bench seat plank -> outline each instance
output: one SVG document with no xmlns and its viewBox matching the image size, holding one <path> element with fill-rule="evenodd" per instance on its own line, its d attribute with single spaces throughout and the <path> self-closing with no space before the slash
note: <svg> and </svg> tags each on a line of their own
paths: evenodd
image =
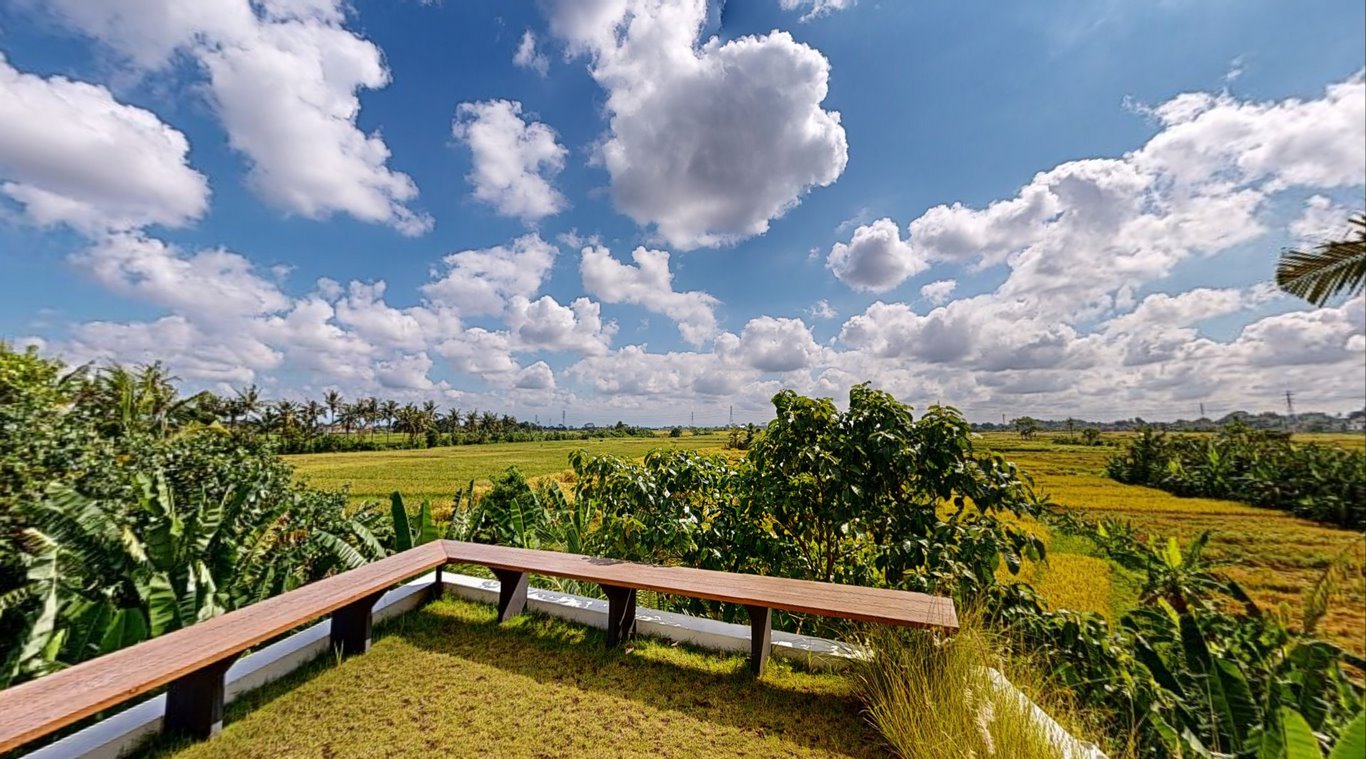
<svg viewBox="0 0 1366 759">
<path fill-rule="evenodd" d="M 657 566 L 571 554 L 446 540 L 441 542 L 451 563 L 476 564 L 496 568 L 754 606 L 890 625 L 957 630 L 958 622 L 952 599 L 913 592 L 668 566 Z"/>
</svg>

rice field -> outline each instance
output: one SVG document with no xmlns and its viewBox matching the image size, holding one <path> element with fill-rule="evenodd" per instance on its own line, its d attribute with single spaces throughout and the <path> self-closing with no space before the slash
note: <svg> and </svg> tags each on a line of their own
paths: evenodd
<svg viewBox="0 0 1366 759">
<path fill-rule="evenodd" d="M 1129 521 L 1145 533 L 1188 541 L 1207 529 L 1212 533 L 1208 557 L 1230 561 L 1224 571 L 1241 585 L 1264 608 L 1275 609 L 1285 604 L 1292 618 L 1298 619 L 1302 594 L 1340 552 L 1347 551 L 1355 557 L 1353 576 L 1321 624 L 1324 634 L 1358 654 L 1366 652 L 1366 581 L 1363 577 L 1363 535 L 1351 531 L 1317 524 L 1279 511 L 1214 499 L 1180 498 L 1156 489 L 1117 483 L 1104 475 L 1104 465 L 1114 448 L 1057 445 L 1044 438 L 1024 442 L 1014 435 L 1004 433 L 984 435 L 985 442 L 1033 477 L 1037 488 L 1061 506 L 1085 512 L 1094 518 L 1114 518 Z M 1029 579 L 1053 604 L 1114 614 L 1132 606 L 1137 597 L 1136 579 L 1122 577 L 1123 569 L 1111 565 L 1109 574 L 1102 572 L 1085 541 L 1067 536 L 1052 536 L 1049 566 L 1036 568 Z M 1362 447 L 1362 435 L 1303 435 L 1296 440 Z"/>
<path fill-rule="evenodd" d="M 1359 654 L 1366 653 L 1366 581 L 1362 575 L 1363 535 L 1310 522 L 1277 511 L 1212 499 L 1180 498 L 1159 490 L 1117 483 L 1104 475 L 1105 460 L 1116 450 L 1111 446 L 1086 447 L 1054 444 L 1047 435 L 1026 442 L 1012 433 L 986 433 L 981 442 L 1018 464 L 1055 503 L 1097 518 L 1108 517 L 1130 521 L 1147 534 L 1187 541 L 1208 529 L 1212 534 L 1209 556 L 1230 561 L 1226 571 L 1266 608 L 1286 607 L 1293 619 L 1299 615 L 1301 596 L 1340 551 L 1350 551 L 1356 557 L 1353 576 L 1322 623 L 1323 633 Z M 513 464 L 529 477 L 553 476 L 569 482 L 568 455 L 577 449 L 637 459 L 656 448 L 684 448 L 715 452 L 724 450 L 725 435 L 714 435 L 481 445 L 423 450 L 300 455 L 289 457 L 301 478 L 321 488 L 348 488 L 353 501 L 382 501 L 394 490 L 402 491 L 411 504 L 429 498 L 440 515 L 448 510 L 454 491 L 475 479 L 477 490 L 488 486 L 489 480 Z M 1095 611 L 1114 618 L 1137 603 L 1139 579 L 1098 556 L 1085 540 L 1066 535 L 1050 535 L 1042 525 L 1029 525 L 1048 542 L 1050 558 L 1046 565 L 1025 567 L 1022 579 L 1033 583 L 1054 606 Z M 1297 436 L 1297 440 L 1356 447 L 1366 446 L 1366 436 L 1333 434 Z"/>
</svg>

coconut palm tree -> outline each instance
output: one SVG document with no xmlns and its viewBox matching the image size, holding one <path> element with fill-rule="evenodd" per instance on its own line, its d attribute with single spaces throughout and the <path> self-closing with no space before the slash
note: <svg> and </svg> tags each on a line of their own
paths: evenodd
<svg viewBox="0 0 1366 759">
<path fill-rule="evenodd" d="M 318 431 L 319 421 L 327 407 L 315 400 L 310 400 L 304 405 L 303 412 L 303 417 L 305 424 L 305 430 L 306 436 L 312 436 Z"/>
<path fill-rule="evenodd" d="M 241 414 L 244 421 L 249 421 L 252 415 L 262 410 L 262 402 L 259 390 L 256 385 L 252 384 L 246 388 L 237 391 L 237 409 Z"/>
<path fill-rule="evenodd" d="M 334 388 L 325 392 L 323 402 L 327 408 L 329 413 L 329 426 L 335 426 L 337 422 L 337 417 L 340 410 L 344 406 L 342 394 Z"/>
<path fill-rule="evenodd" d="M 400 409 L 400 404 L 394 400 L 390 399 L 385 401 L 380 405 L 378 410 L 386 421 L 386 431 L 391 434 L 394 430 L 394 423 Z"/>
<path fill-rule="evenodd" d="M 1283 253 L 1276 269 L 1276 284 L 1285 292 L 1300 297 L 1317 306 L 1321 306 L 1334 297 L 1345 293 L 1352 296 L 1362 293 L 1366 280 L 1366 215 L 1357 215 L 1348 221 L 1355 231 L 1345 239 L 1322 242 L 1311 251 L 1289 250 Z"/>
</svg>

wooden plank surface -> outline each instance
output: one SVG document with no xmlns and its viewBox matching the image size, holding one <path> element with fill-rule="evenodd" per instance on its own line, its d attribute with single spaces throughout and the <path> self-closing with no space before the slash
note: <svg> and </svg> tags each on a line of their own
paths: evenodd
<svg viewBox="0 0 1366 759">
<path fill-rule="evenodd" d="M 80 719 L 153 690 L 185 674 L 238 653 L 261 642 L 334 611 L 348 603 L 431 570 L 447 562 L 442 545 L 433 542 L 289 592 L 5 690 L 0 691 L 0 753 L 57 730 Z"/>
<path fill-rule="evenodd" d="M 565 553 L 470 543 L 441 540 L 450 562 L 480 565 L 666 593 L 891 625 L 955 630 L 959 627 L 952 599 L 913 592 L 687 568 L 655 566 Z"/>
</svg>

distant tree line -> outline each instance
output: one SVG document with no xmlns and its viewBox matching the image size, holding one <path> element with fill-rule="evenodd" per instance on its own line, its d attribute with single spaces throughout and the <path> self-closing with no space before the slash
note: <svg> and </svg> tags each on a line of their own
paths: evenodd
<svg viewBox="0 0 1366 759">
<path fill-rule="evenodd" d="M 326 452 L 418 448 L 489 443 L 653 436 L 653 430 L 618 422 L 613 426 L 573 428 L 544 426 L 509 415 L 475 409 L 442 408 L 432 400 L 419 404 L 369 396 L 347 401 L 338 390 L 327 390 L 319 400 L 265 399 L 254 384 L 226 397 L 204 392 L 188 400 L 205 423 L 218 423 L 240 434 L 269 436 L 280 453 Z"/>
<path fill-rule="evenodd" d="M 1291 512 L 1298 516 L 1357 530 L 1366 529 L 1366 452 L 1327 445 L 1292 443 L 1287 433 L 1254 429 L 1235 422 L 1213 435 L 1172 435 L 1153 429 L 1141 430 L 1107 465 L 1107 475 L 1121 482 L 1159 488 L 1179 496 L 1228 499 Z"/>
<path fill-rule="evenodd" d="M 1243 411 L 1233 411 L 1217 418 L 1179 419 L 1169 422 L 1152 422 L 1139 417 L 1109 421 L 1092 421 L 1069 417 L 1061 420 L 1047 420 L 1024 416 L 1012 419 L 1005 423 L 984 422 L 972 424 L 974 431 L 1016 431 L 1027 440 L 1039 432 L 1062 433 L 1079 436 L 1088 428 L 1106 432 L 1131 432 L 1143 429 L 1157 429 L 1176 432 L 1216 432 L 1232 424 L 1239 424 L 1252 429 L 1301 432 L 1341 432 L 1366 430 L 1366 410 L 1357 410 L 1344 415 L 1335 415 L 1315 411 L 1296 414 L 1292 416 L 1271 412 L 1254 413 Z"/>
</svg>

